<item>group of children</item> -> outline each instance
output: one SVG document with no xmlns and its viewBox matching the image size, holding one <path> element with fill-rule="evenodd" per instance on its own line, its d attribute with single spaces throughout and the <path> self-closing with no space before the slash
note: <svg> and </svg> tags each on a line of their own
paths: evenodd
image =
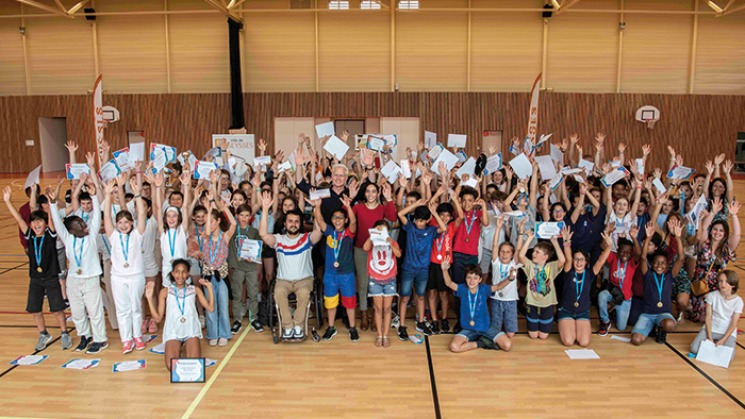
<svg viewBox="0 0 745 419">
<path fill-rule="evenodd" d="M 62 330 L 62 349 L 72 348 L 63 313 L 66 296 L 80 342 L 75 350 L 95 354 L 108 347 L 104 306 L 112 328 L 119 331 L 123 353 L 144 349 L 143 333 L 156 331 L 162 319 L 167 368 L 184 348 L 188 357 L 199 356 L 203 326 L 210 346 L 223 346 L 242 329 L 245 315 L 254 331 L 261 332 L 273 310 L 265 307 L 271 280 L 283 278 L 292 267 L 300 278 L 322 277 L 324 302 L 329 322 L 323 340 L 334 338 L 338 313 L 346 321 L 351 341 L 360 340 L 360 331 L 374 330 L 376 347 L 389 348 L 392 327 L 401 341 L 409 340 L 405 317 L 413 294 L 415 331 L 427 335 L 450 332 L 449 313 L 457 314 L 450 351 L 461 352 L 477 348 L 511 350 L 520 312 L 526 319 L 529 338 L 547 339 L 557 321 L 561 342 L 566 346 L 591 344 L 590 308 L 599 312 L 598 336 L 608 335 L 613 311 L 616 330 L 624 332 L 631 323 L 631 344 L 640 345 L 652 334 L 659 343 L 686 318 L 705 323 L 690 348 L 694 354 L 703 340 L 734 347 L 737 322 L 743 309 L 736 273 L 727 267 L 740 240 L 739 205 L 732 194 L 731 165 L 722 154 L 706 165 L 706 173 L 694 176 L 671 146 L 669 172 L 644 167 L 652 148 L 644 145 L 641 156 L 623 167 L 625 144 L 607 160 L 605 136 L 595 137 L 595 155 L 585 155 L 576 134 L 555 145 L 563 154 L 552 162 L 557 175 L 549 179 L 535 156 L 542 150 L 523 149 L 515 139 L 511 152 L 524 154 L 532 167 L 522 178 L 508 164 L 492 173 L 484 172 L 485 155 L 478 156 L 477 169 L 455 175 L 460 165 L 433 164 L 423 144 L 406 153 L 412 176 L 385 177 L 380 170 L 392 158 L 388 150 L 349 152 L 342 161 L 312 150 L 310 139 L 302 134 L 291 165 L 284 165 L 284 151 L 277 151 L 269 165 L 240 168 L 222 143 L 222 166 L 206 179 L 195 179 L 188 164 L 171 163 L 161 172 L 141 161 L 109 182 L 85 174 L 72 182 L 69 200 L 64 207 L 59 199 L 62 182 L 40 194 L 38 186 L 29 188 L 29 212 L 18 211 L 11 203 L 11 188 L 4 189 L 4 200 L 19 225 L 29 257 L 30 280 L 27 311 L 33 314 L 41 335 L 35 349 L 42 350 L 51 340 L 41 313 L 45 296 Z M 246 258 L 243 251 L 245 240 L 264 240 L 260 260 Z M 307 251 L 307 266 L 289 267 L 278 258 Z M 312 230 L 314 235 L 289 244 L 281 236 Z M 305 337 L 298 324 L 282 333 L 290 337 Z M 95 154 L 86 154 L 87 163 L 95 174 Z M 77 146 L 69 143 L 70 160 L 75 163 Z M 257 149 L 264 156 L 267 144 L 260 139 Z M 373 301 L 373 315 L 368 315 L 368 297 Z"/>
</svg>

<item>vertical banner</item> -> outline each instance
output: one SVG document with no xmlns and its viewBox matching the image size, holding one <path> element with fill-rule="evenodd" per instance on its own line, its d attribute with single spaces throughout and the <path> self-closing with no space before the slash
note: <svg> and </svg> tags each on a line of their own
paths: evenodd
<svg viewBox="0 0 745 419">
<path fill-rule="evenodd" d="M 102 167 L 106 158 L 103 154 L 104 128 L 104 124 L 102 98 L 102 75 L 99 75 L 95 83 L 93 91 L 93 118 L 95 133 L 96 148 L 98 157 L 99 168 Z"/>
<path fill-rule="evenodd" d="M 255 153 L 254 134 L 214 134 L 212 137 L 212 142 L 213 148 L 217 143 L 217 141 L 226 140 L 228 144 L 228 149 L 232 155 L 240 157 L 245 160 L 248 164 L 253 166 L 254 162 Z"/>
<path fill-rule="evenodd" d="M 539 96 L 542 73 L 536 77 L 536 78 L 531 91 L 531 98 L 527 131 L 526 139 L 525 143 L 533 146 L 536 144 L 536 140 L 538 120 L 538 116 Z M 532 155 L 533 151 L 532 146 L 529 154 Z"/>
</svg>

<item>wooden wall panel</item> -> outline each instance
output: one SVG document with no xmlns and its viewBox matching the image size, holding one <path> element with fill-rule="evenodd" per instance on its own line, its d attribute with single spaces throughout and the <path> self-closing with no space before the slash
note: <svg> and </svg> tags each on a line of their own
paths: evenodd
<svg viewBox="0 0 745 419">
<path fill-rule="evenodd" d="M 547 65 L 547 85 L 560 92 L 616 92 L 618 34 L 618 16 L 610 14 L 595 15 L 590 20 L 586 15 L 566 13 L 550 21 L 548 26 Z"/>
<path fill-rule="evenodd" d="M 737 131 L 745 131 L 745 113 L 733 111 L 745 109 L 745 96 L 666 95 L 652 94 L 589 94 L 548 92 L 542 95 L 539 116 L 539 132 L 552 132 L 557 139 L 578 132 L 587 148 L 596 132 L 606 132 L 609 147 L 615 148 L 620 141 L 629 144 L 631 155 L 638 154 L 643 143 L 653 145 L 652 165 L 664 165 L 666 157 L 665 147 L 669 143 L 682 152 L 691 166 L 701 168 L 709 157 L 722 151 L 732 158 Z M 274 117 L 326 117 L 330 118 L 369 117 L 419 117 L 421 130 L 435 131 L 443 138 L 449 133 L 466 133 L 469 137 L 468 152 L 476 153 L 482 130 L 503 130 L 503 153 L 507 153 L 509 138 L 525 136 L 529 93 L 376 93 L 245 93 L 247 131 L 267 139 L 273 149 Z M 211 134 L 226 131 L 230 121 L 229 94 L 176 94 L 172 95 L 104 95 L 104 103 L 116 106 L 121 111 L 122 119 L 107 130 L 106 137 L 114 150 L 126 145 L 126 130 L 144 130 L 147 138 L 164 142 L 201 154 L 210 148 Z M 80 142 L 87 150 L 93 147 L 90 96 L 0 96 L 0 134 L 4 147 L 14 158 L 0 160 L 0 172 L 28 172 L 41 162 L 38 140 L 33 148 L 22 145 L 25 139 L 38 139 L 38 117 L 67 116 L 68 139 Z M 662 119 L 652 131 L 633 119 L 634 110 L 645 103 L 657 106 L 662 111 Z"/>
<path fill-rule="evenodd" d="M 667 15 L 663 18 L 657 15 L 627 14 L 625 18 L 626 24 L 624 38 L 621 92 L 688 93 L 688 86 L 693 16 Z M 692 10 L 693 6 L 691 0 L 675 2 L 636 0 L 627 0 L 626 8 L 638 8 L 665 7 L 678 10 Z"/>
<path fill-rule="evenodd" d="M 227 18 L 220 14 L 185 14 L 169 16 L 169 27 L 172 93 L 230 92 L 229 72 L 228 27 Z M 191 10 L 211 7 L 202 0 L 179 0 L 169 2 L 169 9 L 176 10 Z"/>
<path fill-rule="evenodd" d="M 402 91 L 465 91 L 467 82 L 467 14 L 462 12 L 442 13 L 429 13 L 421 11 L 409 13 L 396 13 L 396 81 Z"/>
<path fill-rule="evenodd" d="M 245 81 L 244 90 L 248 92 L 315 91 L 315 59 L 314 30 L 315 26 L 313 14 L 292 14 L 250 13 L 245 15 L 245 46 L 243 52 L 245 59 Z"/>
<path fill-rule="evenodd" d="M 0 19 L 0 95 L 19 95 L 26 94 L 25 77 L 25 70 L 23 58 L 22 36 L 19 34 L 20 19 Z M 21 8 L 19 4 L 10 2 L 0 2 L 0 14 L 16 14 L 20 12 Z"/>
<path fill-rule="evenodd" d="M 165 16 L 102 16 L 97 18 L 97 25 L 99 46 L 100 72 L 105 75 L 105 91 L 112 93 L 167 93 L 167 85 Z M 124 11 L 135 7 L 139 10 L 164 10 L 163 2 L 158 3 L 147 0 L 137 0 L 124 3 L 107 1 L 96 3 L 96 9 L 101 12 L 113 12 Z"/>
<path fill-rule="evenodd" d="M 380 11 L 368 11 L 370 12 L 348 14 L 342 13 L 327 13 L 319 14 L 319 86 L 321 91 L 390 91 L 390 14 Z"/>
<path fill-rule="evenodd" d="M 47 92 L 54 92 L 58 94 L 80 94 L 92 88 L 95 79 L 93 47 L 91 25 L 83 19 L 41 18 L 33 18 L 26 21 L 32 94 L 43 94 Z"/>
<path fill-rule="evenodd" d="M 697 55 L 696 59 L 695 92 L 705 94 L 745 94 L 745 23 L 745 15 L 741 13 L 720 17 L 699 17 L 699 23 Z"/>
</svg>

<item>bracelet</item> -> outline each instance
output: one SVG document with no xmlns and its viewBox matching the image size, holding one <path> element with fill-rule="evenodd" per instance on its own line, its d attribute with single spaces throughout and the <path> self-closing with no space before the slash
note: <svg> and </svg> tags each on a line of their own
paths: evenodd
<svg viewBox="0 0 745 419">
<path fill-rule="evenodd" d="M 141 194 L 137 194 L 139 195 L 135 195 L 134 198 L 135 199 L 141 198 L 142 197 Z"/>
<path fill-rule="evenodd" d="M 215 199 L 212 199 L 208 202 L 215 202 Z"/>
</svg>

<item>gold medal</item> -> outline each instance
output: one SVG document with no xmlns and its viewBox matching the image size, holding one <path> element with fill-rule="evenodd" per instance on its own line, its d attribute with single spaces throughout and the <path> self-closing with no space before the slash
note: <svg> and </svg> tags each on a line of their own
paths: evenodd
<svg viewBox="0 0 745 419">
<path fill-rule="evenodd" d="M 469 238 L 465 238 L 465 242 L 468 243 L 469 242 Z"/>
<path fill-rule="evenodd" d="M 77 275 L 81 275 L 82 273 L 82 269 L 79 268 L 77 271 Z"/>
<path fill-rule="evenodd" d="M 579 307 L 580 303 L 579 305 L 579 302 L 575 302 L 574 305 L 574 307 Z"/>
<path fill-rule="evenodd" d="M 660 308 L 664 307 L 663 306 L 663 304 L 661 301 L 657 303 L 657 307 Z"/>
<path fill-rule="evenodd" d="M 473 320 L 469 322 L 470 326 L 474 326 L 475 324 L 475 323 Z"/>
<path fill-rule="evenodd" d="M 37 272 L 42 272 L 42 268 L 41 267 L 37 267 Z"/>
<path fill-rule="evenodd" d="M 180 320 L 181 323 L 185 323 L 186 322 L 186 318 L 185 317 L 181 317 Z"/>
<path fill-rule="evenodd" d="M 124 263 L 123 267 L 125 268 L 129 268 L 130 265 L 128 263 Z"/>
<path fill-rule="evenodd" d="M 339 267 L 339 262 L 334 262 L 333 266 L 337 268 Z"/>
</svg>

